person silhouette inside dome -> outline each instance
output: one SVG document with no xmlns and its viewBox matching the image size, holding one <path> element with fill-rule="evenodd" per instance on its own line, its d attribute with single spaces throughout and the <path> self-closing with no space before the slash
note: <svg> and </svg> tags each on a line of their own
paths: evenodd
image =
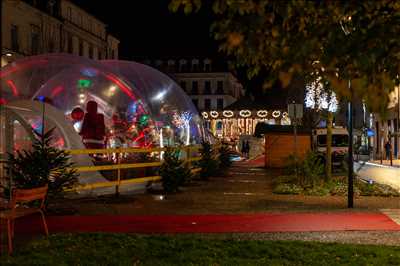
<svg viewBox="0 0 400 266">
<path fill-rule="evenodd" d="M 98 104 L 94 101 L 89 101 L 86 106 L 86 113 L 84 116 L 83 122 L 81 130 L 79 134 L 82 136 L 82 140 L 86 148 L 91 149 L 103 149 L 105 146 L 105 141 L 104 139 L 106 134 L 105 129 L 104 115 L 98 113 Z"/>
</svg>

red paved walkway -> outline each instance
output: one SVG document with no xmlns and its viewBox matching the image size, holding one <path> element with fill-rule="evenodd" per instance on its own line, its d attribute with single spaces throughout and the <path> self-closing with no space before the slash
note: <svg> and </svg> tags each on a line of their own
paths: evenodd
<svg viewBox="0 0 400 266">
<path fill-rule="evenodd" d="M 400 226 L 398 225 L 385 215 L 380 213 L 281 213 L 277 214 L 271 213 L 265 214 L 231 215 L 194 215 L 172 216 L 60 216 L 48 217 L 49 230 L 53 233 L 60 232 L 109 232 L 144 233 L 210 233 L 253 232 L 288 232 L 311 231 L 332 231 L 355 230 L 400 230 Z M 39 221 L 39 217 L 31 217 L 31 218 L 19 221 L 16 225 L 17 234 L 22 232 L 29 233 L 34 233 L 38 232 L 42 229 Z"/>
<path fill-rule="evenodd" d="M 242 161 L 235 163 L 237 165 L 251 167 L 264 167 L 265 165 L 265 159 L 264 155 L 260 155 L 262 156 L 259 156 L 250 160 L 249 160 Z"/>
</svg>

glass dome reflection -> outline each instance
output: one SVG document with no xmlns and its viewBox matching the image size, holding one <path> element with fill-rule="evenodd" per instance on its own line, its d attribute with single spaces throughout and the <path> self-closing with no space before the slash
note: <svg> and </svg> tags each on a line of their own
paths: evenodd
<svg viewBox="0 0 400 266">
<path fill-rule="evenodd" d="M 150 67 L 135 62 L 119 61 L 97 61 L 65 54 L 49 54 L 21 59 L 1 69 L 0 76 L 2 92 L 0 99 L 0 104 L 9 105 L 16 101 L 40 99 L 59 110 L 65 115 L 65 119 L 75 128 L 76 136 L 63 136 L 69 138 L 85 138 L 81 128 L 83 124 L 96 125 L 92 120 L 101 117 L 105 127 L 104 138 L 96 141 L 103 141 L 105 147 L 145 147 L 187 145 L 200 143 L 202 139 L 203 129 L 201 120 L 191 100 L 177 84 L 166 75 Z M 96 102 L 95 115 L 89 116 L 88 104 Z M 98 133 L 97 129 L 93 128 L 93 132 Z"/>
</svg>

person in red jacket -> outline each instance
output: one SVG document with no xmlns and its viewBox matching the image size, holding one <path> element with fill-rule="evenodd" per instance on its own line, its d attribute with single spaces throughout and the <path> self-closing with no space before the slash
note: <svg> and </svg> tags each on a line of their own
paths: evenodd
<svg viewBox="0 0 400 266">
<path fill-rule="evenodd" d="M 98 113 L 97 109 L 97 103 L 94 101 L 89 101 L 86 106 L 86 113 L 84 117 L 82 126 L 80 134 L 82 138 L 84 145 L 89 149 L 103 149 L 105 146 L 105 134 L 106 136 L 105 128 L 104 115 Z"/>
</svg>

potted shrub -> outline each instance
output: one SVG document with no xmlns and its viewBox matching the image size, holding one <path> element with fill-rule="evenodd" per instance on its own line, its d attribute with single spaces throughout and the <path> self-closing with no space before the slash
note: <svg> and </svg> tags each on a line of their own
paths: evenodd
<svg viewBox="0 0 400 266">
<path fill-rule="evenodd" d="M 218 151 L 219 153 L 219 163 L 221 170 L 225 170 L 231 166 L 232 165 L 231 156 L 232 152 L 230 148 L 226 145 L 222 145 L 219 149 Z"/>
<path fill-rule="evenodd" d="M 217 159 L 215 158 L 211 143 L 204 142 L 203 141 L 201 151 L 200 149 L 201 155 L 201 160 L 199 161 L 199 165 L 201 169 L 200 173 L 200 177 L 204 180 L 206 180 L 214 174 L 217 173 L 219 167 L 219 163 Z"/>
<path fill-rule="evenodd" d="M 163 162 L 160 168 L 160 175 L 162 178 L 162 183 L 165 193 L 173 193 L 178 191 L 180 186 L 182 186 L 186 181 L 190 179 L 192 174 L 190 170 L 185 163 L 185 162 L 179 159 L 179 150 L 178 150 L 172 148 L 168 148 L 164 153 L 163 158 Z"/>
<path fill-rule="evenodd" d="M 76 170 L 72 168 L 73 164 L 70 160 L 70 155 L 65 151 L 57 149 L 51 146 L 52 136 L 54 128 L 43 135 L 35 131 L 36 137 L 30 150 L 16 151 L 16 154 L 9 154 L 9 158 L 7 162 L 7 168 L 12 178 L 12 184 L 9 183 L 5 190 L 9 191 L 11 187 L 23 189 L 31 189 L 48 185 L 48 196 L 46 202 L 47 205 L 49 199 L 57 198 L 62 196 L 65 189 L 70 188 L 74 185 L 77 180 L 77 175 Z"/>
</svg>

